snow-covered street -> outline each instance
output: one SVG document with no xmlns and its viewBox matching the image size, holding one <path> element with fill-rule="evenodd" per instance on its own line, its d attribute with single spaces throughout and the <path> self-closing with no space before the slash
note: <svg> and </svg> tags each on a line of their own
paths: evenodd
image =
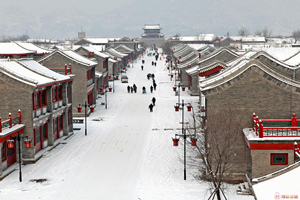
<svg viewBox="0 0 300 200">
<path fill-rule="evenodd" d="M 84 199 L 93 200 L 187 200 L 205 199 L 209 198 L 208 184 L 195 179 L 198 169 L 187 165 L 187 181 L 183 180 L 183 143 L 182 138 L 178 147 L 173 147 L 171 138 L 177 133 L 181 133 L 181 112 L 175 112 L 174 106 L 178 100 L 173 91 L 174 79 L 171 81 L 166 68 L 164 59 L 158 60 L 156 68 L 150 64 L 155 58 L 144 55 L 144 70 L 141 70 L 141 59 L 136 60 L 126 73 L 129 78 L 129 83 L 123 83 L 119 80 L 114 81 L 115 93 L 107 92 L 108 109 L 102 104 L 106 101 L 104 95 L 97 99 L 97 106 L 94 112 L 88 118 L 88 132 L 86 137 L 84 133 L 84 124 L 74 124 L 74 128 L 81 128 L 51 151 L 45 153 L 41 159 L 34 164 L 22 166 L 23 182 L 19 182 L 18 168 L 0 182 L 0 200 L 38 199 L 49 200 L 79 200 Z M 237 196 L 234 187 L 230 186 L 227 192 L 229 199 L 253 199 L 253 196 Z M 195 106 L 195 110 L 199 96 L 190 96 L 185 92 L 181 92 L 181 98 Z M 150 88 L 153 79 L 148 80 L 146 75 L 154 72 L 157 85 L 157 90 L 150 94 Z M 137 85 L 137 93 L 127 93 L 127 86 Z M 152 113 L 149 111 L 148 107 L 153 97 L 157 100 Z M 47 179 L 40 183 L 30 181 L 34 179 Z M 143 85 L 147 90 L 147 94 L 142 94 Z M 187 111 L 185 115 L 187 122 L 190 115 Z M 113 82 L 108 83 L 113 87 Z"/>
</svg>

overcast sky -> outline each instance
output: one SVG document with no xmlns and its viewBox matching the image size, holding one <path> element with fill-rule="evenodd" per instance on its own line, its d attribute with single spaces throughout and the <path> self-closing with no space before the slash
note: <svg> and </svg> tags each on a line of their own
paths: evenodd
<svg viewBox="0 0 300 200">
<path fill-rule="evenodd" d="M 49 1 L 33 0 L 11 0 L 1 2 L 0 13 L 0 35 L 4 36 L 17 35 L 21 35 L 27 32 L 31 38 L 43 38 L 58 39 L 76 38 L 78 33 L 82 27 L 88 37 L 140 37 L 142 33 L 144 24 L 160 24 L 162 28 L 162 32 L 167 36 L 172 36 L 178 33 L 185 36 L 192 36 L 202 33 L 212 33 L 218 35 L 224 35 L 228 33 L 231 35 L 237 35 L 239 28 L 246 27 L 253 34 L 258 30 L 266 27 L 272 30 L 273 35 L 291 35 L 294 30 L 300 29 L 300 0 L 189 0 L 185 1 L 181 0 L 110 0 L 105 1 L 101 0 L 53 0 Z"/>
</svg>

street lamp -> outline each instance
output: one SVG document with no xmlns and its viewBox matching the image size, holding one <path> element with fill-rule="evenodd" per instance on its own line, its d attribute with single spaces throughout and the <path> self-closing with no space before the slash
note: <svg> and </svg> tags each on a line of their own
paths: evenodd
<svg viewBox="0 0 300 200">
<path fill-rule="evenodd" d="M 197 140 L 195 136 L 191 135 L 186 135 L 186 129 L 184 129 L 184 124 L 188 124 L 188 122 L 184 122 L 184 106 L 187 106 L 187 111 L 191 111 L 192 107 L 190 103 L 184 103 L 184 100 L 182 100 L 182 103 L 176 103 L 175 110 L 176 111 L 182 110 L 182 123 L 181 121 L 182 127 L 182 134 L 175 134 L 175 138 L 173 138 L 173 146 L 178 146 L 179 138 L 179 137 L 183 137 L 184 141 L 184 180 L 186 180 L 186 138 L 189 137 L 191 138 L 191 142 L 192 146 L 196 146 L 196 142 Z"/>
<path fill-rule="evenodd" d="M 18 142 L 18 146 L 19 160 L 19 181 L 22 182 L 22 175 L 21 166 L 22 162 L 21 157 L 21 147 L 20 142 L 21 144 L 21 139 L 23 139 L 26 148 L 30 148 L 31 146 L 31 140 L 28 139 L 28 136 L 20 136 L 20 131 L 18 131 L 18 136 L 17 134 L 16 138 Z M 14 148 L 14 140 L 12 140 L 12 138 L 9 140 L 7 140 L 8 144 L 8 148 Z M 24 139 L 25 138 L 27 139 Z"/>
<path fill-rule="evenodd" d="M 185 91 L 186 86 L 182 84 L 181 85 L 179 81 L 177 86 L 176 83 L 173 87 L 173 91 L 175 92 L 175 96 L 178 95 L 178 104 L 180 104 L 180 86 L 182 89 L 182 91 Z M 178 91 L 177 89 L 178 87 Z"/>
<path fill-rule="evenodd" d="M 84 105 L 85 109 L 85 135 L 87 135 L 87 110 L 88 104 L 87 106 L 87 102 L 86 100 Z M 80 103 L 78 107 L 77 106 L 78 112 L 81 112 L 82 106 Z"/>
<path fill-rule="evenodd" d="M 112 92 L 112 88 L 107 85 L 106 85 L 104 89 L 105 97 L 105 107 L 107 110 L 107 103 L 108 105 L 107 96 L 107 92 Z"/>
</svg>

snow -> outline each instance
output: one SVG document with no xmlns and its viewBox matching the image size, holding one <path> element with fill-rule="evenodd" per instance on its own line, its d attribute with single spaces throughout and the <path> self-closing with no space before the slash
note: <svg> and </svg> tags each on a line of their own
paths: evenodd
<svg viewBox="0 0 300 200">
<path fill-rule="evenodd" d="M 0 50 L 1 48 L 0 53 L 2 55 L 11 55 L 28 54 L 33 54 L 37 52 L 35 51 L 25 49 L 24 48 L 20 46 L 15 43 L 0 43 Z"/>
<path fill-rule="evenodd" d="M 279 195 L 278 199 L 299 199 L 300 197 L 300 193 L 299 186 L 297 183 L 297 179 L 299 175 L 300 171 L 300 167 L 298 165 L 298 167 L 292 170 L 281 175 L 266 181 L 261 182 L 252 186 L 255 192 L 257 199 L 275 199 L 275 195 Z M 287 196 L 289 196 L 289 198 L 286 197 Z M 285 198 L 282 197 L 285 196 L 285 197 Z"/>
<path fill-rule="evenodd" d="M 173 91 L 174 80 L 170 81 L 164 60 L 158 60 L 156 67 L 150 65 L 154 57 L 145 56 L 144 71 L 141 70 L 141 58 L 134 62 L 132 67 L 128 69 L 127 74 L 129 78 L 129 84 L 122 83 L 118 80 L 114 81 L 115 93 L 107 93 L 107 110 L 103 104 L 105 100 L 103 95 L 97 99 L 97 105 L 94 112 L 87 119 L 87 137 L 84 133 L 84 124 L 74 124 L 74 128 L 81 128 L 66 140 L 62 140 L 59 145 L 50 151 L 45 151 L 43 157 L 34 164 L 22 166 L 23 182 L 19 183 L 18 174 L 18 168 L 0 182 L 0 200 L 38 199 L 73 200 L 91 199 L 118 200 L 187 200 L 209 199 L 209 184 L 196 178 L 199 169 L 191 165 L 187 165 L 187 180 L 183 180 L 183 138 L 179 139 L 181 144 L 177 147 L 172 146 L 172 137 L 181 133 L 181 126 L 182 116 L 181 112 L 175 112 L 174 107 L 178 100 Z M 228 185 L 226 192 L 230 200 L 252 200 L 253 196 L 237 196 L 233 185 Z M 192 103 L 197 110 L 198 97 L 190 96 L 185 92 L 180 92 L 180 102 L 183 98 L 186 103 Z M 151 94 L 149 90 L 153 80 L 147 80 L 146 75 L 154 72 L 157 85 L 157 89 Z M 138 89 L 136 94 L 127 93 L 126 86 L 136 84 Z M 153 96 L 157 99 L 153 113 L 149 112 L 148 106 Z M 188 142 L 187 155 L 188 164 L 191 156 L 196 158 Z M 35 179 L 48 179 L 44 182 L 40 183 L 29 181 Z M 144 85 L 147 89 L 148 94 L 142 94 L 141 89 Z M 184 121 L 189 121 L 190 114 L 186 112 Z M 201 166 L 200 160 L 196 165 Z M 113 86 L 112 81 L 109 86 Z"/>
</svg>

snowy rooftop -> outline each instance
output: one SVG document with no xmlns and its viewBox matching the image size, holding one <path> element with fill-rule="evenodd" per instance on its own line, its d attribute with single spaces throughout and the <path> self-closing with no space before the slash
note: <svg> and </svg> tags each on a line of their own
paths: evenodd
<svg viewBox="0 0 300 200">
<path fill-rule="evenodd" d="M 73 51 L 66 51 L 56 50 L 56 51 L 50 54 L 43 58 L 44 59 L 39 60 L 39 62 L 41 62 L 49 57 L 50 57 L 55 54 L 58 53 L 68 58 L 85 66 L 93 66 L 97 65 L 97 62 L 92 61 L 89 59 L 85 57 L 80 55 L 77 53 Z"/>
<path fill-rule="evenodd" d="M 16 43 L 20 46 L 24 48 L 32 51 L 36 51 L 38 55 L 39 54 L 45 54 L 43 53 L 47 54 L 53 52 L 39 47 L 34 44 L 30 43 L 18 42 L 14 42 Z"/>
<path fill-rule="evenodd" d="M 62 81 L 70 79 L 70 76 L 63 75 L 55 72 L 56 71 L 51 70 L 37 62 L 31 59 L 19 59 L 18 62 L 30 69 L 37 72 L 41 74 L 45 74 L 46 76 L 55 78 L 55 80 L 60 81 Z"/>
<path fill-rule="evenodd" d="M 272 47 L 270 48 L 255 48 L 255 50 L 258 50 L 263 51 L 267 53 L 277 59 L 281 61 L 283 61 L 291 57 L 296 54 L 300 51 L 300 48 L 291 48 L 293 47 L 287 48 L 289 47 L 281 48 L 276 48 Z"/>
<path fill-rule="evenodd" d="M 98 51 L 97 49 L 93 48 L 93 46 L 82 46 L 82 48 L 83 48 L 90 52 L 94 52 L 95 54 L 96 55 L 103 58 L 108 58 L 109 56 L 108 55 Z"/>
<path fill-rule="evenodd" d="M 0 43 L 0 55 L 20 55 L 35 54 L 36 52 L 36 50 L 29 50 L 24 48 L 20 46 L 15 43 Z"/>
<path fill-rule="evenodd" d="M 35 72 L 30 69 L 25 67 L 17 62 L 13 60 L 9 61 L 10 60 L 0 60 L 0 69 L 2 73 L 6 73 L 9 76 L 21 82 L 34 86 L 39 86 L 57 82 L 56 77 L 51 77 L 45 74 L 41 74 L 37 72 Z"/>
<path fill-rule="evenodd" d="M 271 178 L 272 174 L 269 175 L 271 179 L 261 182 L 257 184 L 254 184 L 253 187 L 255 194 L 258 200 L 263 199 L 261 200 L 274 199 L 298 199 L 300 198 L 300 194 L 299 185 L 297 184 L 300 172 L 300 167 L 298 162 L 293 165 L 297 165 L 296 168 L 286 172 L 278 176 L 274 175 L 273 178 Z"/>
<path fill-rule="evenodd" d="M 117 57 L 122 58 L 127 56 L 127 54 L 116 51 L 115 49 L 110 48 L 105 50 L 107 51 L 107 52 Z"/>
<path fill-rule="evenodd" d="M 159 24 L 145 24 L 144 28 L 142 29 L 162 29 Z"/>
</svg>

